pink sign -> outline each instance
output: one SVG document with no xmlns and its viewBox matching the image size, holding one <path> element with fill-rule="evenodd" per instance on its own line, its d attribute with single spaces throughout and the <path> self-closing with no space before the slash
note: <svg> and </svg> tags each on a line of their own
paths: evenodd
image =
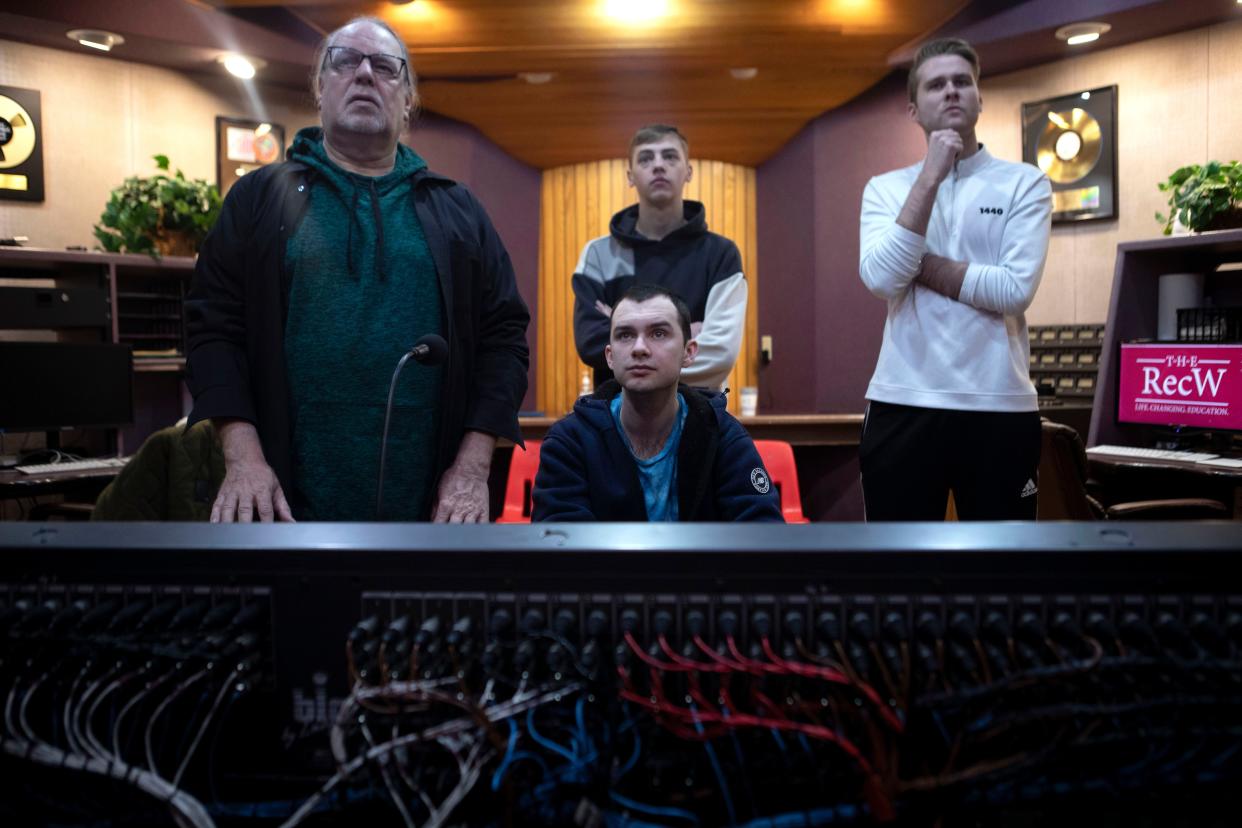
<svg viewBox="0 0 1242 828">
<path fill-rule="evenodd" d="M 1242 430 L 1242 345 L 1165 344 L 1121 344 L 1117 420 L 1123 422 L 1220 429 Z"/>
</svg>

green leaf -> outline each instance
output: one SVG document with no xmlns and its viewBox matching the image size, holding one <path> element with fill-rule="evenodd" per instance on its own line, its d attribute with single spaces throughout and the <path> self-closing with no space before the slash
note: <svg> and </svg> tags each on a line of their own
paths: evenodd
<svg viewBox="0 0 1242 828">
<path fill-rule="evenodd" d="M 159 169 L 167 171 L 169 168 L 170 162 L 168 156 L 162 154 L 158 154 L 153 157 Z"/>
</svg>

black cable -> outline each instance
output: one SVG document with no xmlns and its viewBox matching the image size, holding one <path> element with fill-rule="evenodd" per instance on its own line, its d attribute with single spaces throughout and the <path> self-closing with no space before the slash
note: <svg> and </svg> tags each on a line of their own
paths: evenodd
<svg viewBox="0 0 1242 828">
<path fill-rule="evenodd" d="M 431 367 L 439 364 L 448 356 L 448 346 L 443 338 L 435 334 L 427 334 L 419 339 L 412 348 L 403 355 L 398 362 L 392 375 L 385 413 L 380 452 L 375 517 L 377 521 L 382 520 L 382 497 L 385 473 L 386 452 L 390 421 L 398 378 L 405 365 L 412 356 L 419 363 Z"/>
</svg>

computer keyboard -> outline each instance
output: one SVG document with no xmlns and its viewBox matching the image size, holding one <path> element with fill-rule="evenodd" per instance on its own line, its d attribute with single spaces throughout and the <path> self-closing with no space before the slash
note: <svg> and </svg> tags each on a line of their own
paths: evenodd
<svg viewBox="0 0 1242 828">
<path fill-rule="evenodd" d="M 1108 457 L 1121 459 L 1169 461 L 1187 463 L 1201 463 L 1221 459 L 1219 455 L 1211 453 L 1145 448 L 1139 447 L 1112 445 L 1100 445 L 1086 449 L 1088 455 L 1092 457 Z"/>
<path fill-rule="evenodd" d="M 17 472 L 29 475 L 52 473 L 59 473 L 114 469 L 122 468 L 130 458 L 96 458 L 92 459 L 42 464 L 22 465 L 15 467 Z"/>
</svg>

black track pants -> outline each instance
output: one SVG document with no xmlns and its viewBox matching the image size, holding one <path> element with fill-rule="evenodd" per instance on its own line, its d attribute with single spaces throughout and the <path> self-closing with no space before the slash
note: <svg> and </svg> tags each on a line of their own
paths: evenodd
<svg viewBox="0 0 1242 828">
<path fill-rule="evenodd" d="M 1004 413 L 932 409 L 871 401 L 868 407 L 860 449 L 860 463 L 867 521 L 939 521 L 945 517 L 948 493 L 953 492 L 958 517 L 963 520 L 1035 520 L 1041 441 L 1039 412 Z"/>
</svg>

